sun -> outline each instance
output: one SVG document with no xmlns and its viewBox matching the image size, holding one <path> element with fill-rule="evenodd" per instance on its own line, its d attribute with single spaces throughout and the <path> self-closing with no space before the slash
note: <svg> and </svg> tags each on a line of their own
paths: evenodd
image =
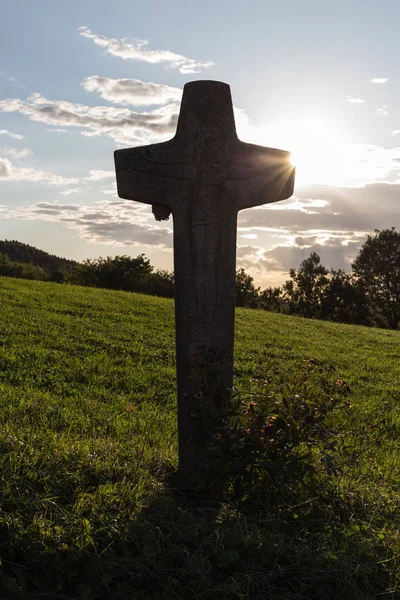
<svg viewBox="0 0 400 600">
<path fill-rule="evenodd" d="M 292 164 L 296 167 L 296 185 L 309 183 L 336 184 L 348 179 L 350 166 L 348 159 L 348 154 L 346 141 L 336 128 L 330 126 L 322 120 L 310 119 L 278 122 L 267 128 L 265 135 L 268 139 L 268 144 L 290 151 Z"/>
<path fill-rule="evenodd" d="M 238 117 L 238 129 L 241 139 L 264 146 L 287 150 L 291 153 L 291 162 L 296 168 L 296 187 L 308 184 L 319 184 L 335 186 L 356 186 L 387 179 L 389 173 L 398 167 L 398 162 L 400 158 L 400 152 L 397 148 L 389 151 L 377 146 L 352 143 L 341 125 L 327 118 L 296 118 L 277 121 L 267 126 L 252 126 L 239 112 Z"/>
</svg>

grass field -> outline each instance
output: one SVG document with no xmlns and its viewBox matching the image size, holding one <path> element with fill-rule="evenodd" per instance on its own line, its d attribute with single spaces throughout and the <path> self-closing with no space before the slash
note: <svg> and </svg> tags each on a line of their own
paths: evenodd
<svg viewBox="0 0 400 600">
<path fill-rule="evenodd" d="M 321 508 L 311 497 L 308 510 L 297 507 L 258 516 L 241 512 L 233 505 L 208 503 L 170 489 L 168 478 L 177 466 L 177 444 L 173 301 L 127 293 L 0 278 L 0 503 L 0 599 L 164 599 L 345 599 L 400 598 L 400 332 L 344 325 L 242 309 L 236 314 L 235 387 L 246 390 L 261 363 L 272 365 L 283 382 L 312 358 L 335 366 L 337 377 L 350 385 L 352 406 L 349 421 L 348 466 L 338 485 L 337 496 Z"/>
</svg>

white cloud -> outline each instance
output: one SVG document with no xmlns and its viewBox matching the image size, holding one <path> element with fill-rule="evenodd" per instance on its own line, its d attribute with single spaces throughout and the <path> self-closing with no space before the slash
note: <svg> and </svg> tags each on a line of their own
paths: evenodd
<svg viewBox="0 0 400 600">
<path fill-rule="evenodd" d="M 356 97 L 348 96 L 347 98 L 348 102 L 352 103 L 353 104 L 361 104 L 365 102 L 363 99 Z"/>
<path fill-rule="evenodd" d="M 55 133 L 66 133 L 67 131 L 66 129 L 58 128 L 48 128 L 47 131 Z"/>
<path fill-rule="evenodd" d="M 177 68 L 182 74 L 195 73 L 201 72 L 205 68 L 211 67 L 215 64 L 210 61 L 202 63 L 167 50 L 149 50 L 145 47 L 149 43 L 145 40 L 134 39 L 130 41 L 125 38 L 109 38 L 102 35 L 94 34 L 87 26 L 83 26 L 78 29 L 80 35 L 92 40 L 96 44 L 105 49 L 105 51 L 115 56 L 125 59 L 130 59 L 142 61 L 154 64 L 164 64 L 170 67 Z"/>
<path fill-rule="evenodd" d="M 295 211 L 299 211 L 303 212 L 307 214 L 316 214 L 316 211 L 310 209 L 317 208 L 321 208 L 325 207 L 329 204 L 328 201 L 320 199 L 310 199 L 300 200 L 296 198 L 292 198 L 289 202 L 282 202 L 265 205 L 264 209 L 269 210 L 276 210 L 280 211 L 284 210 Z"/>
<path fill-rule="evenodd" d="M 25 100 L 11 98 L 0 101 L 0 111 L 7 112 L 20 112 L 32 120 L 52 125 L 70 126 L 90 129 L 80 132 L 89 136 L 106 135 L 122 144 L 142 144 L 161 141 L 175 132 L 178 114 L 178 108 L 176 104 L 170 104 L 148 112 L 135 112 L 125 108 L 121 108 L 102 106 L 89 106 L 62 101 L 51 101 L 36 93 L 31 95 Z"/>
<path fill-rule="evenodd" d="M 247 234 L 239 234 L 239 237 L 245 239 L 257 239 L 258 235 L 253 233 L 249 233 Z"/>
<path fill-rule="evenodd" d="M 111 178 L 115 178 L 115 172 L 113 171 L 97 170 L 90 170 L 88 176 L 84 179 L 87 181 L 97 181 L 106 179 Z"/>
<path fill-rule="evenodd" d="M 385 105 L 380 108 L 377 109 L 377 115 L 380 116 L 388 116 L 387 105 Z"/>
<path fill-rule="evenodd" d="M 57 175 L 56 174 L 32 168 L 23 168 L 15 167 L 8 159 L 0 158 L 0 180 L 28 181 L 53 185 L 66 185 L 79 182 L 77 178 L 70 178 Z"/>
<path fill-rule="evenodd" d="M 8 178 L 11 176 L 12 166 L 9 160 L 0 158 L 0 180 L 3 178 Z"/>
<path fill-rule="evenodd" d="M 20 140 L 24 139 L 24 136 L 19 134 L 16 134 L 4 129 L 0 129 L 0 135 L 4 135 Z"/>
<path fill-rule="evenodd" d="M 175 101 L 180 101 L 182 94 L 182 90 L 178 88 L 149 82 L 145 82 L 135 79 L 112 79 L 105 77 L 95 76 L 91 76 L 84 79 L 81 85 L 87 92 L 97 92 L 101 94 L 101 97 L 112 102 L 126 105 L 127 104 L 136 106 L 155 105 L 161 105 Z"/>
<path fill-rule="evenodd" d="M 27 148 L 20 149 L 20 150 L 13 148 L 6 148 L 2 147 L 4 148 L 0 148 L 0 153 L 4 155 L 10 156 L 17 159 L 21 158 L 25 158 L 32 155 L 33 154 L 31 150 Z"/>
<path fill-rule="evenodd" d="M 382 78 L 374 78 L 370 80 L 373 83 L 382 84 L 387 82 L 388 80 L 388 78 L 384 78 L 384 77 Z"/>
<path fill-rule="evenodd" d="M 83 190 L 80 188 L 71 188 L 73 189 L 69 189 L 61 191 L 60 190 L 60 194 L 67 196 L 81 192 Z"/>
<path fill-rule="evenodd" d="M 146 246 L 157 247 L 170 250 L 172 246 L 172 229 L 164 225 L 160 226 L 155 223 L 150 208 L 138 203 L 123 201 L 106 200 L 87 205 L 75 204 L 61 204 L 54 202 L 44 202 L 0 212 L 0 218 L 11 218 L 31 221 L 36 220 L 58 222 L 70 228 L 78 231 L 81 238 L 93 243 L 110 244 L 124 246 Z"/>
<path fill-rule="evenodd" d="M 26 88 L 26 86 L 17 80 L 15 76 L 8 74 L 5 72 L 0 72 L 0 76 L 2 79 L 15 85 L 22 88 Z"/>
</svg>

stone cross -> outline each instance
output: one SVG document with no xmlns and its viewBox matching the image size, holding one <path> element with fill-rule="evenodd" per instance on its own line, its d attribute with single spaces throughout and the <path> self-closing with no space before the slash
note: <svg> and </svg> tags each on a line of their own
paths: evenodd
<svg viewBox="0 0 400 600">
<path fill-rule="evenodd" d="M 153 213 L 158 221 L 173 215 L 177 378 L 179 467 L 180 473 L 193 480 L 207 468 L 207 446 L 210 434 L 209 427 L 201 414 L 206 402 L 218 407 L 228 396 L 233 383 L 233 366 L 237 215 L 240 210 L 286 199 L 293 194 L 294 172 L 288 152 L 245 143 L 237 138 L 229 84 L 213 81 L 196 81 L 185 84 L 175 137 L 167 142 L 116 151 L 115 158 L 118 193 L 120 197 L 153 205 Z"/>
</svg>

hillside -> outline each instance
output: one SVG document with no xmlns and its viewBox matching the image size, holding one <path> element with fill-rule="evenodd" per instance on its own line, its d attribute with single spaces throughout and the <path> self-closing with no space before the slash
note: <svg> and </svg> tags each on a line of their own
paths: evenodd
<svg viewBox="0 0 400 600">
<path fill-rule="evenodd" d="M 167 485 L 176 465 L 175 355 L 173 301 L 149 296 L 0 277 L 0 438 L 2 481 L 0 513 L 0 551 L 3 561 L 2 579 L 7 594 L 0 597 L 32 600 L 48 597 L 71 599 L 174 598 L 211 600 L 236 598 L 297 600 L 399 598 L 400 446 L 400 332 L 329 323 L 240 308 L 236 314 L 235 387 L 247 390 L 262 364 L 282 384 L 312 358 L 335 367 L 335 376 L 350 385 L 352 406 L 348 426 L 350 433 L 341 449 L 347 465 L 338 493 L 322 503 L 290 507 L 259 517 L 239 511 L 234 505 L 214 504 L 187 497 Z"/>
<path fill-rule="evenodd" d="M 32 246 L 13 240 L 0 241 L 0 254 L 6 254 L 10 260 L 14 262 L 29 263 L 43 268 L 48 271 L 51 276 L 57 271 L 63 272 L 72 268 L 77 264 L 75 261 L 70 260 L 53 255 Z"/>
</svg>

